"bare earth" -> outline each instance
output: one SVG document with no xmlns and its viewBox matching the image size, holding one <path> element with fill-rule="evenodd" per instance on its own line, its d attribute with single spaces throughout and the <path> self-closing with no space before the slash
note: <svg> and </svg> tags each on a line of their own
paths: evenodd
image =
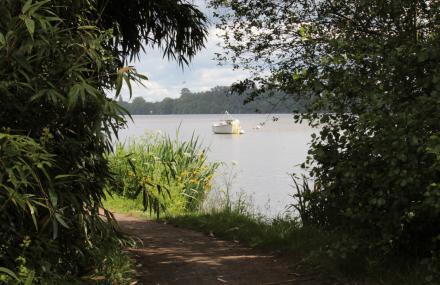
<svg viewBox="0 0 440 285">
<path fill-rule="evenodd" d="M 267 285 L 288 284 L 315 285 L 340 284 L 333 281 L 324 282 L 306 274 L 300 274 L 285 260 L 270 254 L 266 254 L 243 246 L 233 242 L 222 241 L 215 238 L 201 233 L 164 224 L 149 221 L 126 215 L 114 214 L 123 230 L 141 239 L 144 245 L 139 248 L 129 248 L 128 251 L 132 253 L 136 262 L 136 280 L 138 285 L 155 284 L 165 285 L 170 284 L 259 284 Z"/>
</svg>

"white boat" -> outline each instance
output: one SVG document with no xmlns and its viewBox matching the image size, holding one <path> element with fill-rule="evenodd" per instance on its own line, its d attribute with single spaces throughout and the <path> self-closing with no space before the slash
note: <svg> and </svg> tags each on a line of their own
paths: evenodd
<svg viewBox="0 0 440 285">
<path fill-rule="evenodd" d="M 225 114 L 226 118 L 225 119 L 218 122 L 216 122 L 212 125 L 212 129 L 215 134 L 242 134 L 245 132 L 241 129 L 240 122 L 238 119 L 234 119 L 226 110 Z"/>
</svg>

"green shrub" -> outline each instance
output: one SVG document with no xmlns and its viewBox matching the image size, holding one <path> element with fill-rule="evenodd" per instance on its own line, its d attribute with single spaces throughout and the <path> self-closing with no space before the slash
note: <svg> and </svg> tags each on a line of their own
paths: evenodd
<svg viewBox="0 0 440 285">
<path fill-rule="evenodd" d="M 41 257 L 40 249 L 35 247 L 35 241 L 39 239 L 38 232 L 47 231 L 52 235 L 58 235 L 58 226 L 64 223 L 61 211 L 58 207 L 56 194 L 52 186 L 53 182 L 47 173 L 54 163 L 53 155 L 48 154 L 42 147 L 29 137 L 4 134 L 0 134 L 0 215 L 2 222 L 0 226 L 0 238 L 1 242 L 0 253 L 3 268 L 0 272 L 0 282 L 12 283 L 21 279 L 26 280 L 34 275 L 36 266 L 33 259 L 28 257 Z"/>
<path fill-rule="evenodd" d="M 131 92 L 131 80 L 146 80 L 131 67 L 124 67 L 127 57 L 136 57 L 145 43 L 163 47 L 165 54 L 184 64 L 203 46 L 206 32 L 205 18 L 201 12 L 189 4 L 173 1 L 153 2 L 146 6 L 145 1 L 132 1 L 128 4 L 119 5 L 118 1 L 80 0 L 0 0 L 0 186 L 0 215 L 1 219 L 0 246 L 0 280 L 9 284 L 22 283 L 32 279 L 37 284 L 52 279 L 54 284 L 99 282 L 81 278 L 116 265 L 102 259 L 104 253 L 118 250 L 121 242 L 109 212 L 102 209 L 102 199 L 105 195 L 105 186 L 111 178 L 106 154 L 112 149 L 112 138 L 124 123 L 126 113 L 116 102 L 124 81 Z M 114 97 L 108 96 L 111 90 L 116 90 Z M 158 16 L 152 20 L 149 13 Z"/>
<path fill-rule="evenodd" d="M 173 140 L 168 136 L 161 136 L 157 135 L 142 138 L 130 142 L 126 145 L 118 144 L 114 153 L 109 157 L 110 165 L 115 180 L 109 187 L 111 192 L 130 199 L 142 199 L 144 210 L 149 209 L 157 214 L 161 211 L 176 212 L 192 211 L 198 209 L 211 187 L 212 178 L 217 165 L 216 163 L 207 163 L 206 158 L 207 150 L 202 148 L 197 138 L 182 142 L 177 139 Z"/>
<path fill-rule="evenodd" d="M 85 275 L 94 274 L 89 281 L 98 275 L 106 274 L 104 280 L 129 280 L 130 276 L 126 267 L 130 264 L 128 258 L 118 254 L 122 240 L 117 237 L 107 223 L 100 219 L 94 221 L 95 229 L 101 236 L 91 234 L 83 240 L 83 244 L 76 242 L 76 246 L 81 246 L 81 248 L 73 248 L 74 252 L 60 252 L 63 245 L 58 244 L 60 236 L 73 225 L 66 220 L 66 207 L 61 207 L 59 202 L 60 196 L 55 189 L 64 185 L 68 176 L 62 175 L 52 177 L 48 174 L 56 167 L 54 156 L 46 152 L 43 147 L 29 137 L 5 134 L 0 134 L 0 215 L 2 222 L 0 226 L 0 258 L 2 266 L 0 270 L 0 283 L 13 284 L 32 284 L 26 282 L 38 282 L 46 284 L 75 283 L 77 278 L 73 276 L 64 276 L 57 272 L 68 272 L 72 275 L 72 266 L 80 266 L 89 267 L 90 272 L 84 271 Z M 91 222 L 83 221 L 84 226 Z M 99 247 L 94 245 L 100 243 Z M 87 280 L 86 275 L 83 280 Z"/>
<path fill-rule="evenodd" d="M 356 254 L 375 254 L 381 256 L 403 255 L 407 260 L 413 257 L 426 258 L 439 251 L 440 217 L 437 207 L 435 184 L 439 182 L 440 173 L 434 154 L 429 151 L 431 137 L 439 132 L 440 107 L 440 31 L 437 25 L 440 14 L 440 2 L 404 0 L 390 1 L 313 0 L 297 1 L 243 0 L 230 1 L 212 0 L 214 7 L 225 8 L 230 12 L 218 14 L 227 52 L 218 58 L 231 60 L 239 67 L 250 70 L 251 78 L 236 86 L 238 91 L 253 87 L 250 99 L 267 90 L 282 90 L 309 101 L 307 113 L 297 115 L 297 121 L 305 120 L 319 129 L 313 137 L 307 167 L 320 189 L 309 193 L 304 198 L 311 214 L 307 221 L 331 231 L 336 230 L 345 231 L 347 237 L 338 247 Z M 242 30 L 258 30 L 259 32 L 244 35 Z"/>
<path fill-rule="evenodd" d="M 94 20 L 87 17 L 90 6 L 80 4 L 73 7 L 70 15 L 65 14 L 66 4 L 59 5 L 61 1 L 17 1 L 1 0 L 0 5 L 0 88 L 0 129 L 2 133 L 2 180 L 1 203 L 2 233 L 0 263 L 20 275 L 24 267 L 35 272 L 35 281 L 50 277 L 59 277 L 66 281 L 81 276 L 97 264 L 93 263 L 92 252 L 98 245 L 117 242 L 112 226 L 103 221 L 98 213 L 104 191 L 103 187 L 109 176 L 108 167 L 104 155 L 109 148 L 109 136 L 124 120 L 121 110 L 113 100 L 107 98 L 103 89 L 110 86 L 117 68 L 120 62 L 106 46 L 111 37 L 111 32 L 94 27 Z"/>
</svg>

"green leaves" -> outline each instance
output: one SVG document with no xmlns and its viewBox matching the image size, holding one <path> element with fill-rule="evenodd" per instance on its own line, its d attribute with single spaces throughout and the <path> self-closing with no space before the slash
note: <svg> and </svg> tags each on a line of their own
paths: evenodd
<svg viewBox="0 0 440 285">
<path fill-rule="evenodd" d="M 103 91 L 111 88 L 110 71 L 115 70 L 118 63 L 112 52 L 103 48 L 107 40 L 104 32 L 81 33 L 69 26 L 70 20 L 60 21 L 58 3 L 46 1 L 24 1 L 20 15 L 3 11 L 16 8 L 7 6 L 14 1 L 8 1 L 1 9 L 3 18 L 0 22 L 0 66 L 5 67 L 0 70 L 0 134 L 0 213 L 2 220 L 0 227 L 1 248 L 5 254 L 0 255 L 0 263 L 18 266 L 18 254 L 28 261 L 19 268 L 28 271 L 29 275 L 20 274 L 20 284 L 36 282 L 27 268 L 35 269 L 35 276 L 47 274 L 56 277 L 61 273 L 65 281 L 73 276 L 64 272 L 74 272 L 84 259 L 94 255 L 97 249 L 96 240 L 110 240 L 114 238 L 112 228 L 99 218 L 99 205 L 104 194 L 103 185 L 110 176 L 104 154 L 109 148 L 109 133 L 118 128 L 124 121 L 115 102 L 107 99 Z M 17 248 L 19 237 L 32 236 L 33 244 L 23 253 Z M 65 259 L 56 248 L 64 252 L 75 251 L 82 257 L 72 255 Z M 84 23 L 90 22 L 84 15 L 74 14 Z M 63 264 L 59 268 L 46 264 Z M 84 217 L 82 224 L 79 218 L 80 214 Z"/>
<path fill-rule="evenodd" d="M 301 25 L 299 29 L 298 28 L 298 33 L 300 36 L 302 41 L 307 41 L 309 37 L 307 30 L 307 27 L 305 25 Z"/>
<path fill-rule="evenodd" d="M 49 0 L 37 1 L 36 0 L 34 4 L 33 2 L 32 4 L 33 0 L 29 0 L 23 5 L 22 10 L 22 14 L 28 15 L 32 17 L 33 15 L 45 5 L 51 1 Z"/>
<path fill-rule="evenodd" d="M 23 6 L 21 12 L 22 10 L 22 14 L 26 14 L 32 6 L 32 2 L 33 2 L 32 0 L 28 0 Z"/>
<path fill-rule="evenodd" d="M 33 2 L 32 0 L 28 0 L 23 6 L 21 11 L 22 13 L 20 17 L 24 22 L 28 32 L 29 32 L 30 36 L 33 37 L 35 30 L 35 26 L 34 15 L 35 17 L 37 11 L 50 1 L 51 0 L 40 1 L 36 1 L 36 3 L 31 3 Z"/>
<path fill-rule="evenodd" d="M 439 94 L 440 33 L 437 24 L 440 14 L 440 2 L 403 0 L 395 1 L 295 1 L 247 0 L 228 1 L 212 0 L 213 5 L 229 12 L 218 15 L 226 52 L 219 59 L 229 59 L 238 68 L 246 69 L 252 74 L 249 80 L 264 89 L 278 89 L 312 102 L 307 113 L 298 116 L 321 130 L 312 140 L 309 160 L 304 164 L 320 186 L 320 191 L 307 195 L 301 209 L 308 221 L 332 231 L 347 232 L 351 240 L 337 245 L 339 250 L 350 251 L 355 243 L 357 253 L 366 254 L 373 252 L 383 255 L 403 254 L 407 256 L 419 255 L 429 259 L 432 253 L 437 260 L 440 243 L 435 239 L 440 233 L 438 203 L 431 195 L 439 179 L 438 142 L 433 142 L 431 137 L 439 132 Z M 414 213 L 413 219 L 407 219 L 407 213 Z M 244 30 L 248 32 L 246 37 L 241 36 Z M 424 199 L 428 191 L 431 199 Z"/>
<path fill-rule="evenodd" d="M 189 211 L 197 209 L 210 187 L 213 174 L 218 165 L 206 163 L 205 150 L 201 149 L 197 137 L 185 142 L 175 141 L 168 137 L 151 137 L 133 142 L 126 146 L 118 145 L 114 154 L 109 157 L 112 170 L 116 183 L 108 186 L 110 191 L 131 199 L 137 199 L 141 194 L 143 210 L 158 214 L 164 211 Z"/>
<path fill-rule="evenodd" d="M 119 97 L 123 84 L 124 81 L 129 90 L 129 95 L 131 98 L 132 94 L 132 87 L 131 82 L 134 82 L 141 85 L 145 87 L 144 82 L 144 81 L 148 80 L 148 77 L 142 74 L 138 73 L 134 67 L 131 66 L 125 67 L 119 69 L 117 73 L 115 84 L 116 89 L 116 93 L 115 98 Z"/>
<path fill-rule="evenodd" d="M 53 191 L 51 182 L 46 170 L 51 167 L 53 162 L 53 156 L 47 153 L 43 148 L 30 138 L 21 136 L 17 136 L 0 133 L 0 160 L 3 162 L 0 165 L 0 171 L 7 175 L 4 177 L 0 176 L 0 188 L 3 192 L 0 195 L 0 201 L 4 201 L 0 205 L 0 209 L 10 209 L 12 204 L 15 208 L 15 212 L 20 212 L 26 215 L 33 223 L 34 228 L 38 231 L 40 226 L 38 210 L 42 208 L 51 212 L 53 211 L 53 205 L 39 197 L 48 195 L 48 190 Z M 33 194 L 28 194 L 23 191 L 28 188 L 32 189 Z"/>
<path fill-rule="evenodd" d="M 148 79 L 131 68 L 119 75 L 114 71 L 124 64 L 125 57 L 140 51 L 142 43 L 154 38 L 153 43 L 168 49 L 167 53 L 191 57 L 203 44 L 205 33 L 203 15 L 191 5 L 182 5 L 171 0 L 172 7 L 183 8 L 184 12 L 156 3 L 152 6 L 143 1 L 129 4 L 116 1 L 104 6 L 102 1 L 75 1 L 69 4 L 60 0 L 15 0 L 1 2 L 0 9 L 0 116 L 0 244 L 0 264 L 20 269 L 17 282 L 11 279 L 11 283 L 29 284 L 35 282 L 45 283 L 44 276 L 50 276 L 50 283 L 58 284 L 73 283 L 82 269 L 97 271 L 103 266 L 103 258 L 97 256 L 104 246 L 116 244 L 118 239 L 110 214 L 106 222 L 100 215 L 101 201 L 105 195 L 104 188 L 112 178 L 106 155 L 113 147 L 112 139 L 126 122 L 126 112 L 107 94 L 116 87 L 118 96 L 124 82 L 131 91 L 133 81 L 141 82 Z M 22 237 L 30 237 L 33 243 L 24 249 L 20 247 Z M 140 9 L 130 10 L 132 4 L 138 5 Z M 127 17 L 126 11 L 137 15 Z M 160 188 L 160 192 L 166 195 L 165 188 Z M 100 11 L 100 18 L 98 22 L 96 11 Z M 155 13 L 153 19 L 149 12 Z"/>
<path fill-rule="evenodd" d="M 31 18 L 24 17 L 24 19 L 23 19 L 25 23 L 27 29 L 30 35 L 33 36 L 35 29 L 35 24 L 34 20 L 30 19 Z"/>
<path fill-rule="evenodd" d="M 203 48 L 207 35 L 207 27 L 208 21 L 205 15 L 194 5 L 187 2 L 170 0 L 156 1 L 147 3 L 142 0 L 134 0 L 129 2 L 115 2 L 110 5 L 105 5 L 101 18 L 102 28 L 107 29 L 117 27 L 114 31 L 113 35 L 114 39 L 114 50 L 123 50 L 120 54 L 125 59 L 129 58 L 133 59 L 143 50 L 143 46 L 151 45 L 162 49 L 165 57 L 176 60 L 182 65 L 187 64 L 198 51 Z M 134 34 L 133 31 L 139 31 Z"/>
<path fill-rule="evenodd" d="M 72 110 L 80 104 L 84 106 L 92 97 L 92 101 L 103 103 L 102 97 L 103 97 L 101 93 L 94 87 L 89 84 L 85 81 L 74 84 L 70 89 L 67 98 L 67 106 L 69 110 Z"/>
<path fill-rule="evenodd" d="M 18 278 L 14 272 L 9 269 L 4 267 L 0 267 L 0 273 L 4 273 L 8 275 L 13 278 L 13 279 L 18 280 Z"/>
<path fill-rule="evenodd" d="M 3 48 L 6 44 L 6 39 L 3 33 L 0 32 L 0 48 Z"/>
</svg>

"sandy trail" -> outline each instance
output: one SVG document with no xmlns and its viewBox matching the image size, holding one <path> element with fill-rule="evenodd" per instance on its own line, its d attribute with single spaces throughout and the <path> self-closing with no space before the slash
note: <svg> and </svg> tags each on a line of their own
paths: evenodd
<svg viewBox="0 0 440 285">
<path fill-rule="evenodd" d="M 179 228 L 170 225 L 153 222 L 126 215 L 114 214 L 123 230 L 140 238 L 143 242 L 143 247 L 137 248 L 129 248 L 128 251 L 132 253 L 136 261 L 136 279 L 138 285 L 155 284 L 163 285 L 172 284 L 256 284 L 266 285 L 289 284 L 313 285 L 338 284 L 333 281 L 325 282 L 320 281 L 310 276 L 299 274 L 291 267 L 287 261 L 270 254 L 266 254 L 243 246 L 233 242 L 222 241 L 195 231 Z"/>
</svg>

